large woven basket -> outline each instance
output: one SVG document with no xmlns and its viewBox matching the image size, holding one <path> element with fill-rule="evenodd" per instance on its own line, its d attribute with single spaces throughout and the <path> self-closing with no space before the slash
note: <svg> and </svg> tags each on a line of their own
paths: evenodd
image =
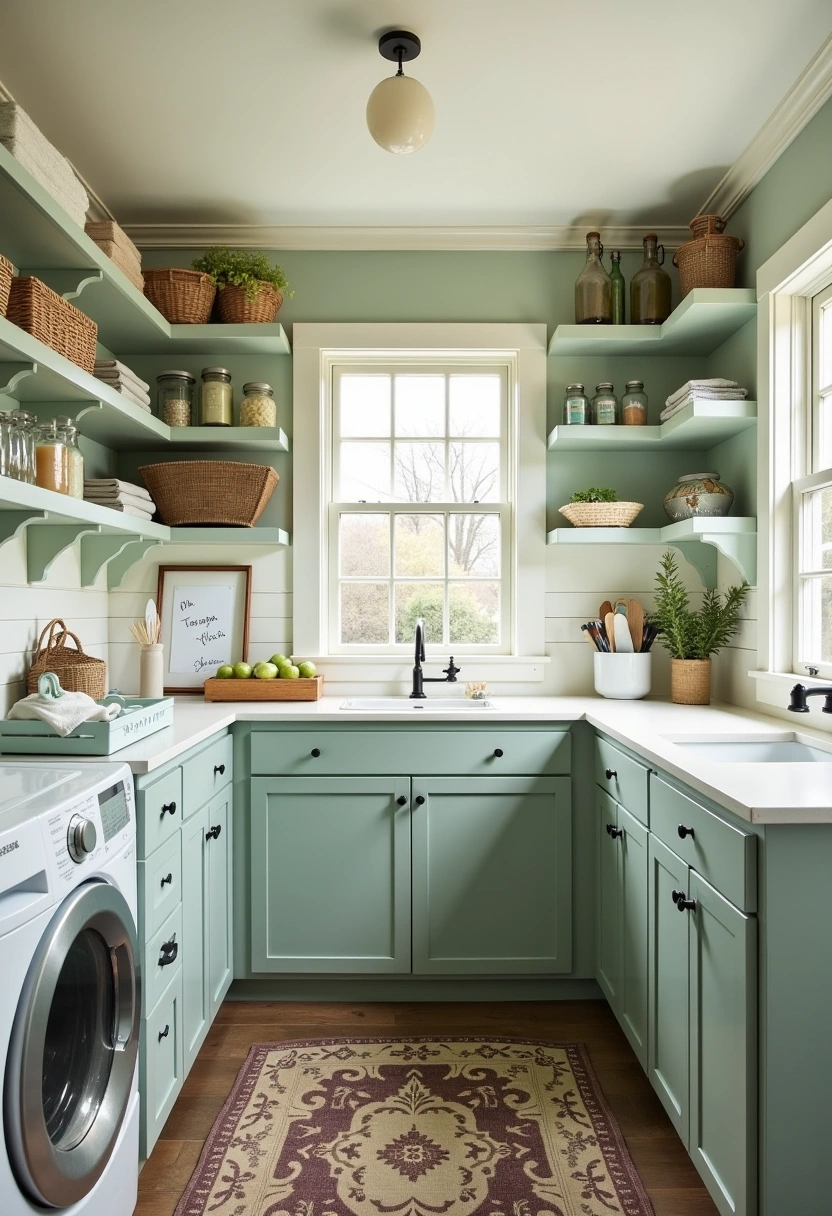
<svg viewBox="0 0 832 1216">
<path fill-rule="evenodd" d="M 222 322 L 232 324 L 261 323 L 273 323 L 283 302 L 284 296 L 270 284 L 262 282 L 255 298 L 250 300 L 244 289 L 231 284 L 226 284 L 219 289 L 217 301 L 218 312 Z"/>
<path fill-rule="evenodd" d="M 631 525 L 643 508 L 643 504 L 632 502 L 614 502 L 612 503 L 571 503 L 559 508 L 560 513 L 576 527 L 586 527 L 625 528 Z"/>
<path fill-rule="evenodd" d="M 60 296 L 35 277 L 26 276 L 12 278 L 6 315 L 9 320 L 86 371 L 93 373 L 96 353 L 97 325 L 78 309 Z"/>
<path fill-rule="evenodd" d="M 171 324 L 206 324 L 209 320 L 216 293 L 216 287 L 211 277 L 207 274 L 189 269 L 171 268 L 145 268 L 143 272 L 145 296 Z"/>
<path fill-rule="evenodd" d="M 84 692 L 97 701 L 107 695 L 106 663 L 102 660 L 86 654 L 77 635 L 69 630 L 63 620 L 56 618 L 49 622 L 41 632 L 27 677 L 27 689 L 30 694 L 36 692 L 39 676 L 48 671 L 56 673 L 63 690 L 70 692 Z M 66 645 L 69 638 L 74 644 L 74 650 Z"/>
<path fill-rule="evenodd" d="M 731 288 L 735 285 L 737 256 L 744 247 L 742 239 L 723 233 L 727 221 L 716 215 L 700 215 L 689 223 L 694 239 L 679 247 L 673 257 L 673 263 L 679 270 L 681 293 L 683 298 L 694 288 Z"/>
<path fill-rule="evenodd" d="M 711 672 L 711 660 L 682 660 L 673 658 L 671 662 L 671 701 L 676 704 L 705 705 L 710 704 Z"/>
<path fill-rule="evenodd" d="M 0 316 L 5 316 L 8 304 L 13 273 L 13 267 L 11 262 L 0 254 Z"/>
<path fill-rule="evenodd" d="M 143 466 L 139 470 L 164 524 L 172 527 L 212 525 L 254 527 L 279 482 L 278 474 L 269 466 L 227 461 L 180 461 Z"/>
</svg>

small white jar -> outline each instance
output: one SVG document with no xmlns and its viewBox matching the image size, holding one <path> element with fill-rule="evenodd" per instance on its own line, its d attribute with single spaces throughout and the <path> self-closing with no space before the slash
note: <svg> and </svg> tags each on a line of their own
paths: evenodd
<svg viewBox="0 0 832 1216">
<path fill-rule="evenodd" d="M 641 699 L 649 694 L 651 687 L 651 653 L 607 653 L 597 652 L 594 656 L 594 683 L 596 692 L 603 697 L 611 699 Z"/>
</svg>

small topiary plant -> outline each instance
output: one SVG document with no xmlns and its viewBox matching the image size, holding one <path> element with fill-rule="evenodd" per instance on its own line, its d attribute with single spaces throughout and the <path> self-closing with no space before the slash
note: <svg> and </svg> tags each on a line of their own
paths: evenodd
<svg viewBox="0 0 832 1216">
<path fill-rule="evenodd" d="M 614 489 L 593 487 L 583 491 L 578 491 L 572 494 L 570 501 L 573 503 L 611 503 L 617 501 L 617 494 Z"/>
<path fill-rule="evenodd" d="M 229 284 L 243 289 L 249 300 L 254 300 L 260 292 L 262 284 L 266 283 L 282 294 L 291 297 L 295 294 L 289 287 L 285 274 L 279 266 L 273 266 L 265 253 L 258 251 L 236 251 L 220 246 L 210 248 L 200 257 L 192 261 L 192 268 L 209 275 L 220 291 Z"/>
</svg>

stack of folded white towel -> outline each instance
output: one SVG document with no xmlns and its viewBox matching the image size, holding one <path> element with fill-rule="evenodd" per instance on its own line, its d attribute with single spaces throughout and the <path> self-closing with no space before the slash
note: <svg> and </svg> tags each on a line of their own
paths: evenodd
<svg viewBox="0 0 832 1216">
<path fill-rule="evenodd" d="M 135 404 L 150 412 L 151 402 L 149 391 L 149 385 L 143 381 L 127 366 L 115 359 L 96 359 L 94 373 L 96 377 Z"/>
<path fill-rule="evenodd" d="M 691 380 L 667 398 L 666 405 L 660 416 L 660 421 L 665 421 L 687 406 L 698 400 L 727 401 L 744 400 L 747 396 L 748 390 L 739 386 L 737 381 L 716 378 Z"/>
<path fill-rule="evenodd" d="M 84 500 L 107 507 L 146 520 L 151 519 L 157 508 L 146 488 L 116 478 L 84 479 Z"/>
<path fill-rule="evenodd" d="M 0 102 L 0 142 L 66 211 L 76 223 L 84 227 L 90 198 L 83 186 L 78 180 L 68 160 L 50 143 L 31 119 L 15 102 Z"/>
</svg>

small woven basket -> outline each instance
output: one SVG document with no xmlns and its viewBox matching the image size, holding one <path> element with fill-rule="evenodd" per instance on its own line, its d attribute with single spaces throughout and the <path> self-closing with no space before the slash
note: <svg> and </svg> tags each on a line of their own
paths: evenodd
<svg viewBox="0 0 832 1216">
<path fill-rule="evenodd" d="M 145 296 L 171 324 L 206 324 L 209 320 L 216 293 L 216 287 L 211 277 L 207 274 L 189 269 L 171 268 L 152 268 L 143 270 Z"/>
<path fill-rule="evenodd" d="M 164 524 L 172 527 L 208 525 L 254 527 L 279 482 L 278 474 L 269 466 L 226 461 L 180 461 L 143 466 L 139 470 Z"/>
<path fill-rule="evenodd" d="M 673 257 L 673 263 L 679 270 L 681 293 L 683 298 L 694 288 L 731 288 L 735 285 L 737 256 L 744 247 L 744 240 L 724 233 L 726 220 L 714 215 L 701 215 L 692 220 L 689 226 L 695 238 L 679 247 Z"/>
<path fill-rule="evenodd" d="M 697 705 L 706 705 L 710 703 L 711 674 L 711 660 L 682 660 L 673 658 L 671 662 L 671 701 L 676 704 Z"/>
<path fill-rule="evenodd" d="M 13 274 L 13 267 L 11 262 L 0 254 L 0 316 L 5 316 L 9 300 L 10 291 Z"/>
<path fill-rule="evenodd" d="M 107 694 L 106 663 L 102 660 L 86 654 L 77 635 L 68 630 L 63 620 L 56 618 L 47 624 L 41 632 L 27 677 L 27 690 L 30 694 L 38 691 L 38 677 L 48 670 L 56 674 L 63 689 L 68 692 L 83 692 L 96 700 L 102 699 Z M 75 650 L 67 647 L 68 638 L 74 642 Z"/>
<path fill-rule="evenodd" d="M 559 508 L 561 514 L 576 527 L 588 527 L 625 528 L 631 525 L 643 508 L 643 504 L 632 502 L 614 502 L 612 503 L 571 503 Z"/>
<path fill-rule="evenodd" d="M 247 295 L 245 289 L 228 283 L 219 289 L 217 302 L 218 310 L 221 321 L 228 324 L 264 323 L 273 323 L 283 302 L 284 296 L 270 284 L 263 282 L 256 296 L 251 300 Z"/>
<path fill-rule="evenodd" d="M 94 370 L 97 336 L 97 324 L 34 276 L 12 278 L 6 317 L 13 323 L 91 374 Z"/>
</svg>

